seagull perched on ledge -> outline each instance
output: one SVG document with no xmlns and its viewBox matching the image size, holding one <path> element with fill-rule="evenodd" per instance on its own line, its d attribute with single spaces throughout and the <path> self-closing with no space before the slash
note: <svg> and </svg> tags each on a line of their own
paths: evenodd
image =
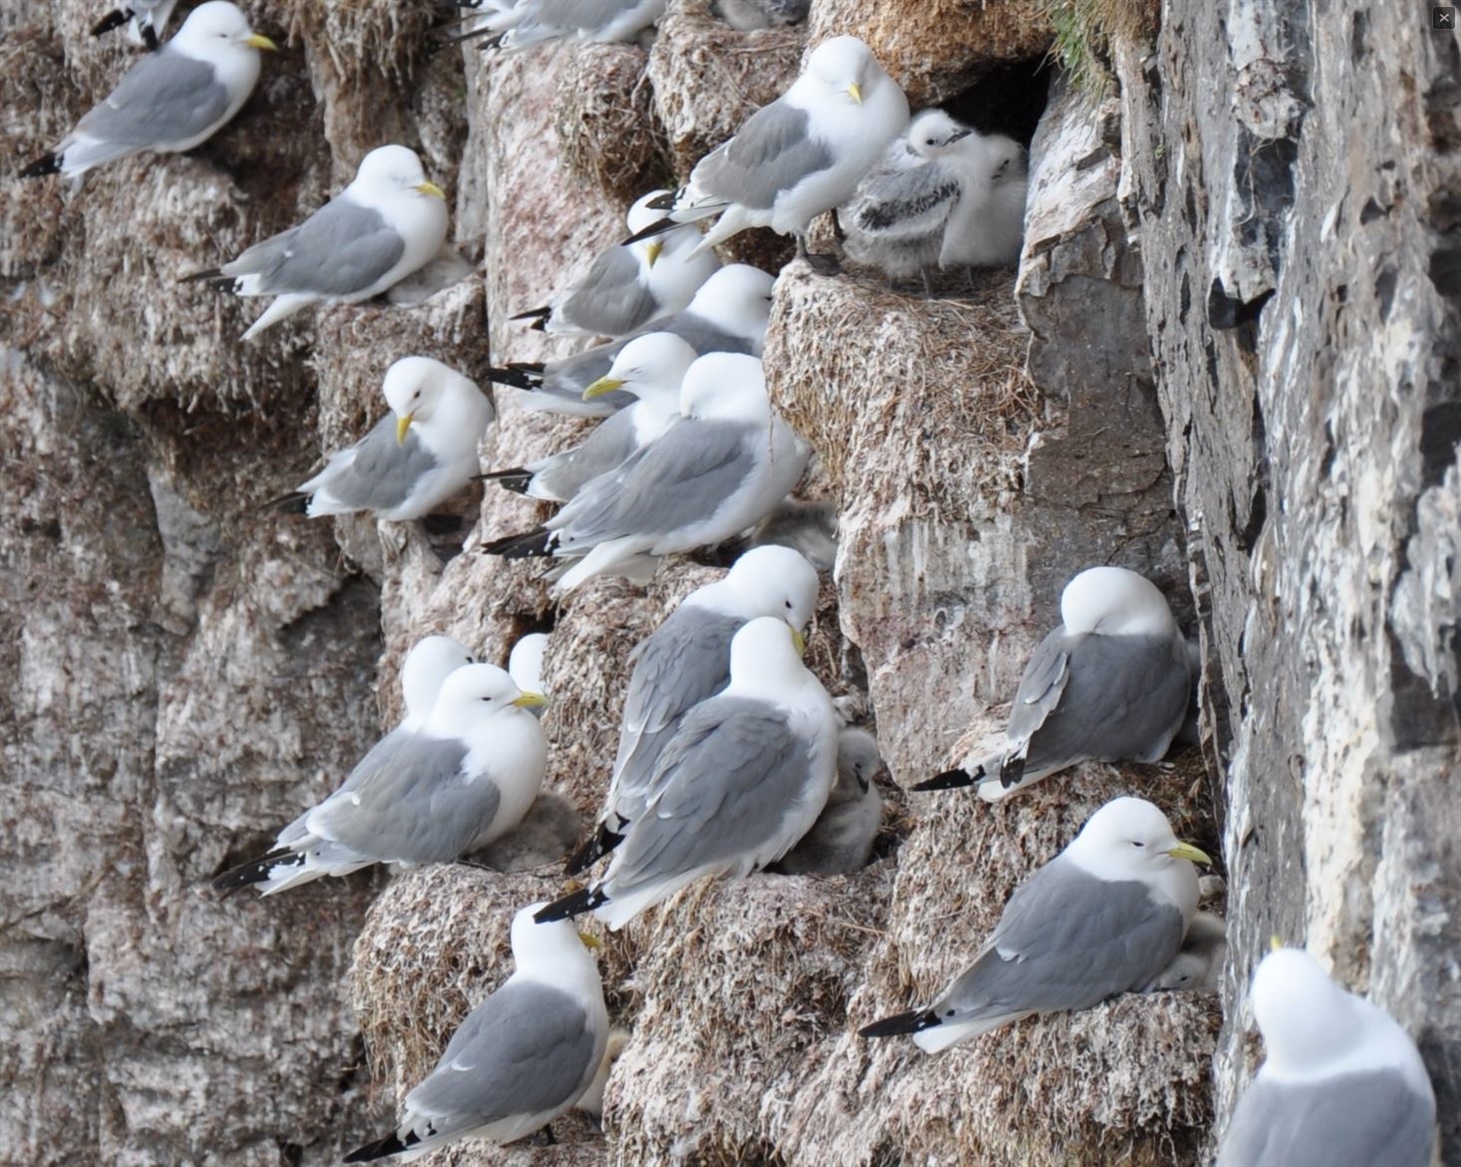
<svg viewBox="0 0 1461 1167">
<path fill-rule="evenodd" d="M 822 42 L 811 52 L 799 77 L 783 96 L 753 114 L 734 137 L 701 160 L 673 201 L 662 200 L 669 216 L 637 237 L 670 229 L 673 224 L 720 216 L 696 249 L 702 252 L 748 228 L 765 226 L 796 237 L 799 253 L 805 255 L 805 235 L 813 218 L 848 201 L 860 181 L 909 121 L 907 98 L 860 39 L 844 35 Z"/>
<path fill-rule="evenodd" d="M 53 149 L 20 171 L 23 178 L 57 173 L 77 179 L 94 167 L 145 151 L 175 153 L 187 151 L 207 140 L 238 113 L 257 83 L 261 66 L 259 50 L 276 50 L 273 40 L 252 31 L 244 14 L 228 0 L 211 0 L 192 11 L 174 38 L 159 50 L 135 62 L 105 99 L 89 110 Z"/>
<path fill-rule="evenodd" d="M 444 191 L 426 179 L 419 157 L 407 147 L 392 145 L 373 149 L 361 162 L 354 179 L 341 193 L 295 227 L 260 242 L 223 266 L 185 276 L 185 281 L 209 280 L 245 297 L 272 296 L 276 299 L 242 336 L 246 340 L 314 302 L 355 304 L 382 293 L 435 260 L 446 238 L 448 222 Z"/>
</svg>

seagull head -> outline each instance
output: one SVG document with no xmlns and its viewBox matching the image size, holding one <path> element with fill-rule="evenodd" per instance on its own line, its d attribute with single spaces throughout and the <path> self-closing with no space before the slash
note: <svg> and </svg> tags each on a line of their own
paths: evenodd
<svg viewBox="0 0 1461 1167">
<path fill-rule="evenodd" d="M 749 422 L 756 424 L 769 424 L 772 416 L 761 360 L 745 354 L 712 353 L 697 358 L 686 372 L 680 388 L 679 411 L 684 418 Z"/>
<path fill-rule="evenodd" d="M 455 737 L 485 716 L 523 715 L 531 717 L 530 709 L 546 705 L 546 699 L 540 694 L 520 690 L 506 671 L 494 665 L 483 663 L 474 663 L 454 670 L 445 678 L 424 729 Z"/>
<path fill-rule="evenodd" d="M 1107 636 L 1158 636 L 1175 635 L 1177 627 L 1165 597 L 1149 580 L 1137 573 L 1120 567 L 1100 566 L 1081 572 L 1068 583 L 1062 594 L 1061 603 L 1062 621 L 1067 632 L 1073 635 L 1096 633 Z"/>
<path fill-rule="evenodd" d="M 906 133 L 909 148 L 921 157 L 934 158 L 945 152 L 953 145 L 970 137 L 973 132 L 969 127 L 962 125 L 941 109 L 930 109 L 919 113 L 910 124 Z"/>
<path fill-rule="evenodd" d="M 1028 177 L 1028 165 L 1026 151 L 1017 141 L 1004 135 L 994 134 L 983 137 L 982 143 L 991 183 L 997 185 L 1004 183 L 1025 182 Z"/>
<path fill-rule="evenodd" d="M 838 739 L 837 769 L 839 787 L 846 778 L 855 784 L 859 793 L 865 794 L 869 788 L 873 777 L 883 768 L 884 764 L 875 737 L 867 731 L 853 727 L 846 727 L 840 733 Z"/>
<path fill-rule="evenodd" d="M 811 77 L 827 90 L 842 96 L 847 100 L 859 106 L 863 103 L 867 87 L 881 71 L 867 44 L 855 37 L 842 36 L 829 39 L 818 45 L 808 58 L 803 74 Z"/>
<path fill-rule="evenodd" d="M 1264 1038 L 1267 1060 L 1264 1068 L 1283 1075 L 1312 1076 L 1362 1042 L 1369 1010 L 1365 1003 L 1333 982 L 1313 957 L 1301 949 L 1278 947 L 1263 958 L 1254 976 L 1251 998 L 1254 1017 Z"/>
<path fill-rule="evenodd" d="M 514 682 L 524 691 L 542 692 L 541 681 L 542 665 L 548 641 L 548 633 L 537 632 L 522 636 L 514 644 L 510 652 L 507 670 Z"/>
<path fill-rule="evenodd" d="M 397 443 L 404 443 L 407 433 L 415 426 L 425 427 L 419 433 L 470 433 L 474 445 L 492 416 L 491 404 L 473 382 L 439 361 L 422 356 L 408 356 L 395 361 L 387 371 L 382 388 L 386 400 L 397 420 Z"/>
<path fill-rule="evenodd" d="M 723 581 L 735 614 L 743 618 L 778 617 L 799 632 L 804 632 L 815 610 L 819 587 L 818 574 L 802 555 L 790 548 L 776 545 L 767 545 L 751 549 L 738 558 Z"/>
<path fill-rule="evenodd" d="M 435 703 L 447 676 L 458 669 L 474 662 L 468 649 L 452 637 L 435 634 L 418 641 L 408 653 L 402 665 L 401 680 L 407 715 L 403 726 L 413 730 L 424 722 Z"/>
<path fill-rule="evenodd" d="M 238 46 L 253 50 L 277 51 L 277 45 L 269 38 L 253 31 L 244 13 L 228 0 L 210 0 L 191 12 L 170 44 L 190 56 L 206 59 L 223 46 Z"/>
<path fill-rule="evenodd" d="M 688 306 L 687 311 L 734 335 L 759 344 L 765 334 L 776 278 L 748 264 L 730 264 L 718 270 L 701 286 Z"/>
<path fill-rule="evenodd" d="M 626 216 L 626 225 L 631 236 L 657 223 L 665 214 L 650 205 L 654 201 L 672 193 L 664 189 L 656 189 L 644 195 L 631 206 Z M 665 250 L 666 242 L 663 236 L 656 236 L 630 245 L 645 261 L 651 269 Z"/>
<path fill-rule="evenodd" d="M 377 200 L 405 194 L 445 200 L 445 192 L 426 178 L 419 156 L 411 149 L 398 145 L 387 145 L 371 151 L 362 159 L 351 187 L 352 191 L 366 196 L 360 200 L 368 205 Z"/>
<path fill-rule="evenodd" d="M 727 692 L 764 691 L 767 685 L 777 686 L 792 681 L 806 671 L 801 659 L 805 644 L 798 632 L 776 617 L 758 617 L 744 625 L 733 637 L 730 649 L 730 685 Z"/>
<path fill-rule="evenodd" d="M 554 984 L 571 992 L 590 993 L 600 985 L 593 952 L 602 946 L 597 938 L 579 931 L 571 919 L 539 923 L 534 920 L 535 913 L 548 906 L 545 900 L 521 908 L 512 919 L 510 939 L 517 975 L 525 979 Z"/>
<path fill-rule="evenodd" d="M 685 373 L 696 359 L 696 352 L 686 341 L 670 333 L 657 332 L 644 334 L 629 341 L 616 355 L 609 372 L 588 386 L 583 393 L 583 400 L 588 401 L 617 390 L 623 390 L 654 404 L 675 408 Z"/>
<path fill-rule="evenodd" d="M 1105 804 L 1090 818 L 1065 853 L 1076 864 L 1099 878 L 1115 881 L 1138 880 L 1149 884 L 1170 883 L 1183 885 L 1183 899 L 1189 883 L 1191 902 L 1186 913 L 1189 917 L 1197 899 L 1197 878 L 1193 862 L 1211 864 L 1211 859 L 1197 847 L 1177 840 L 1167 819 L 1155 805 L 1140 798 L 1120 797 Z"/>
</svg>

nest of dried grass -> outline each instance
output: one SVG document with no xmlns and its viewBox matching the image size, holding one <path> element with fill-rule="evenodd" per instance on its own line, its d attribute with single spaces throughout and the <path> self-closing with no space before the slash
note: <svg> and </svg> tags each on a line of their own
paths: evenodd
<svg viewBox="0 0 1461 1167">
<path fill-rule="evenodd" d="M 291 41 L 302 36 L 314 49 L 328 58 L 337 76 L 360 84 L 366 75 L 377 75 L 397 88 L 405 87 L 424 53 L 435 46 L 431 35 L 440 18 L 433 5 L 415 0 L 280 0 L 278 17 L 288 28 Z"/>
<path fill-rule="evenodd" d="M 938 517 L 942 511 L 959 520 L 983 509 L 989 499 L 1020 488 L 1020 458 L 1040 419 L 1040 399 L 1024 368 L 1029 335 L 1019 320 L 1008 277 L 986 277 L 968 298 L 928 300 L 892 292 L 874 275 L 821 279 L 800 263 L 782 272 L 767 339 L 766 362 L 771 393 L 784 417 L 814 444 L 829 479 L 841 490 L 853 465 L 860 494 L 875 480 L 897 491 L 897 508 L 908 517 Z M 891 455 L 898 459 L 897 475 L 875 472 Z"/>
<path fill-rule="evenodd" d="M 588 45 L 578 48 L 558 78 L 553 114 L 562 161 L 573 174 L 602 191 L 608 198 L 627 205 L 649 190 L 672 184 L 669 148 L 654 108 L 653 89 L 647 74 L 648 53 L 637 45 Z"/>
<path fill-rule="evenodd" d="M 609 1084 L 606 1117 L 618 1163 L 734 1164 L 792 1161 L 778 1145 L 786 1111 L 806 1106 L 805 1082 L 843 1030 L 847 1002 L 861 981 L 861 962 L 875 938 L 891 887 L 892 866 L 884 860 L 853 876 L 825 878 L 758 876 L 738 884 L 717 883 L 693 887 L 631 925 L 626 934 L 636 956 L 631 1002 L 636 1032 Z M 841 1162 L 840 1155 L 815 1161 Z"/>
<path fill-rule="evenodd" d="M 812 10 L 810 42 L 814 43 L 835 35 L 856 35 L 866 42 L 887 71 L 901 84 L 914 108 L 941 103 L 977 81 L 992 66 L 1039 57 L 1048 51 L 1053 37 L 1046 0 L 919 0 L 914 4 L 906 0 L 819 0 Z"/>
</svg>

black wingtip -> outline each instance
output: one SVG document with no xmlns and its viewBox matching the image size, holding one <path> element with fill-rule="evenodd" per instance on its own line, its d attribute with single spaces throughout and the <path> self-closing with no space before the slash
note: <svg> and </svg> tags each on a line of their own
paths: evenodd
<svg viewBox="0 0 1461 1167">
<path fill-rule="evenodd" d="M 1001 762 L 999 776 L 1001 785 L 1005 790 L 1017 785 L 1022 781 L 1026 766 L 1026 759 L 1022 753 L 1014 755 L 1006 755 Z"/>
<path fill-rule="evenodd" d="M 931 1009 L 922 1009 L 895 1015 L 872 1023 L 858 1030 L 858 1035 L 867 1038 L 876 1038 L 916 1033 L 939 1024 L 939 1018 Z"/>
<path fill-rule="evenodd" d="M 420 1141 L 412 1131 L 404 1142 L 394 1133 L 373 1142 L 362 1145 L 345 1156 L 343 1163 L 359 1163 L 372 1161 L 401 1153 L 408 1150 Z"/>
<path fill-rule="evenodd" d="M 486 379 L 499 384 L 530 391 L 540 388 L 543 378 L 543 365 L 539 363 L 511 363 L 503 367 L 489 367 L 485 373 Z"/>
<path fill-rule="evenodd" d="M 212 879 L 212 888 L 226 896 L 244 887 L 263 882 L 269 878 L 273 869 L 281 865 L 288 865 L 292 860 L 295 865 L 303 864 L 305 855 L 286 850 L 279 850 L 224 872 Z"/>
<path fill-rule="evenodd" d="M 20 171 L 19 177 L 24 178 L 37 177 L 59 173 L 61 168 L 61 156 L 57 153 L 52 152 L 41 156 Z"/>
<path fill-rule="evenodd" d="M 666 211 L 671 211 L 684 189 L 673 191 L 667 191 L 649 202 L 646 206 L 651 209 Z"/>
<path fill-rule="evenodd" d="M 532 328 L 538 331 L 546 331 L 547 322 L 551 317 L 553 309 L 549 306 L 541 306 L 509 317 L 513 321 L 524 321 L 529 320 L 533 321 Z"/>
<path fill-rule="evenodd" d="M 190 273 L 179 278 L 178 283 L 191 283 L 201 281 L 221 281 L 231 279 L 231 277 L 225 277 L 219 268 L 212 268 Z"/>
<path fill-rule="evenodd" d="M 489 472 L 480 475 L 481 479 L 495 482 L 505 489 L 515 493 L 522 494 L 526 493 L 534 476 L 533 472 L 522 467 L 517 467 L 509 469 Z"/>
<path fill-rule="evenodd" d="M 621 245 L 628 246 L 663 234 L 681 225 L 672 218 L 666 217 L 658 220 L 622 241 Z"/>
<path fill-rule="evenodd" d="M 483 553 L 511 559 L 542 557 L 551 554 L 549 543 L 553 533 L 542 527 L 531 531 L 503 537 L 484 544 L 482 548 Z"/>
<path fill-rule="evenodd" d="M 579 847 L 565 864 L 565 874 L 570 876 L 579 874 L 616 848 L 622 841 L 623 835 L 615 832 L 601 823 L 594 834 Z"/>
<path fill-rule="evenodd" d="M 569 919 L 592 910 L 608 901 L 608 897 L 596 888 L 583 888 L 548 904 L 534 915 L 535 923 L 549 923 Z"/>
<path fill-rule="evenodd" d="M 114 9 L 101 18 L 91 29 L 91 36 L 96 37 L 104 35 L 120 27 L 130 20 L 133 14 L 130 10 Z"/>
<path fill-rule="evenodd" d="M 910 787 L 913 792 L 937 791 L 963 788 L 976 784 L 986 776 L 982 766 L 972 774 L 962 769 L 953 769 L 945 771 Z"/>
<path fill-rule="evenodd" d="M 291 492 L 291 493 L 271 499 L 257 507 L 259 512 L 271 511 L 289 514 L 306 515 L 312 494 L 307 492 Z"/>
</svg>

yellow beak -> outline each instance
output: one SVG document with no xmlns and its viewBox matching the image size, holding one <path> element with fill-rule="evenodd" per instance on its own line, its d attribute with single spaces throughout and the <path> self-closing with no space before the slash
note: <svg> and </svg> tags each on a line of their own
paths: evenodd
<svg viewBox="0 0 1461 1167">
<path fill-rule="evenodd" d="M 586 933 L 578 932 L 578 937 L 585 947 L 591 950 L 600 950 L 603 946 L 601 941 L 596 937 Z"/>
<path fill-rule="evenodd" d="M 661 239 L 654 239 L 647 242 L 646 251 L 648 265 L 652 268 L 663 251 L 664 243 Z"/>
<path fill-rule="evenodd" d="M 1276 935 L 1272 935 L 1270 938 L 1270 951 L 1276 952 L 1284 947 L 1282 940 Z"/>
<path fill-rule="evenodd" d="M 272 51 L 278 51 L 278 46 L 269 38 L 261 34 L 251 32 L 243 42 L 246 46 L 261 50 Z"/>
<path fill-rule="evenodd" d="M 862 104 L 862 93 L 860 85 L 853 83 L 848 87 L 847 92 L 856 104 Z"/>
<path fill-rule="evenodd" d="M 522 692 L 519 697 L 509 703 L 513 706 L 524 708 L 534 708 L 543 707 L 548 704 L 548 700 L 544 695 L 534 692 Z"/>
<path fill-rule="evenodd" d="M 444 191 L 437 185 L 429 181 L 424 181 L 413 188 L 420 193 L 436 197 L 445 200 L 446 196 Z"/>
<path fill-rule="evenodd" d="M 1185 859 L 1208 866 L 1213 866 L 1213 861 L 1205 852 L 1191 844 L 1180 841 L 1176 846 L 1165 853 L 1171 857 Z"/>
<path fill-rule="evenodd" d="M 591 383 L 583 392 L 582 399 L 588 401 L 620 389 L 625 383 L 623 379 L 606 376 Z"/>
<path fill-rule="evenodd" d="M 398 418 L 396 428 L 396 439 L 399 445 L 403 444 L 406 435 L 413 421 L 414 414 L 410 413 Z"/>
<path fill-rule="evenodd" d="M 793 643 L 799 656 L 804 656 L 806 651 L 806 641 L 804 636 L 799 630 L 789 625 Z"/>
</svg>

